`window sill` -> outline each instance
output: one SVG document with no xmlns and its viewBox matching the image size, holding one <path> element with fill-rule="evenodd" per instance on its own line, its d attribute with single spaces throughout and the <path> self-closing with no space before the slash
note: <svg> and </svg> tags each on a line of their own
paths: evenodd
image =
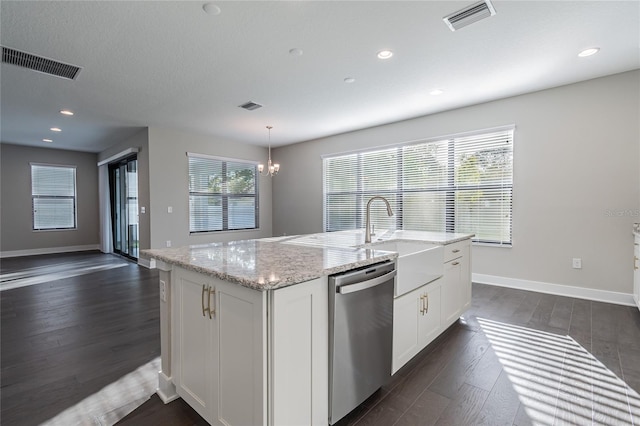
<svg viewBox="0 0 640 426">
<path fill-rule="evenodd" d="M 234 233 L 239 233 L 254 232 L 261 231 L 261 228 L 252 228 L 250 229 L 227 230 L 211 231 L 193 232 L 189 232 L 189 236 L 208 235 L 216 235 Z"/>
<path fill-rule="evenodd" d="M 498 244 L 494 243 L 478 242 L 472 242 L 472 245 L 475 246 L 491 247 L 496 248 L 502 248 L 511 249 L 513 246 L 513 244 Z"/>
</svg>

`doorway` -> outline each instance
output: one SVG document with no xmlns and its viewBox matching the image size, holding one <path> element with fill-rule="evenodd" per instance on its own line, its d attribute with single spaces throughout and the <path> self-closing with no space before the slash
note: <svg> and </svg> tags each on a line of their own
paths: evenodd
<svg viewBox="0 0 640 426">
<path fill-rule="evenodd" d="M 133 155 L 109 165 L 109 182 L 111 201 L 111 207 L 113 242 L 114 252 L 137 261 L 139 253 L 139 232 L 137 172 L 138 168 L 137 156 Z"/>
</svg>

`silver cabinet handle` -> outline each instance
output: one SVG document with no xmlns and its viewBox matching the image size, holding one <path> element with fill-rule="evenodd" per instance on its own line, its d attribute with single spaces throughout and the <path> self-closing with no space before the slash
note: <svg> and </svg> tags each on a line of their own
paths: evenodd
<svg viewBox="0 0 640 426">
<path fill-rule="evenodd" d="M 424 295 L 421 295 L 420 298 L 420 314 L 423 315 L 424 315 Z"/>
<path fill-rule="evenodd" d="M 207 309 L 205 309 L 204 295 L 205 295 L 206 287 L 203 283 L 202 288 L 201 300 L 202 312 L 203 316 L 207 317 L 206 316 L 205 311 L 206 313 Z"/>
<path fill-rule="evenodd" d="M 429 293 L 425 294 L 425 314 L 429 313 L 428 312 L 429 306 L 429 301 L 428 294 Z"/>
<path fill-rule="evenodd" d="M 454 249 L 453 248 L 452 253 L 457 253 L 461 251 L 458 249 Z"/>
<path fill-rule="evenodd" d="M 452 265 L 455 266 L 459 265 L 459 262 L 453 262 Z"/>
<path fill-rule="evenodd" d="M 208 305 L 209 318 L 211 319 L 216 316 L 215 315 L 215 297 L 216 292 L 215 288 L 211 286 L 209 288 L 207 293 Z M 211 295 L 213 295 L 214 297 L 214 304 L 212 308 L 211 306 Z"/>
</svg>

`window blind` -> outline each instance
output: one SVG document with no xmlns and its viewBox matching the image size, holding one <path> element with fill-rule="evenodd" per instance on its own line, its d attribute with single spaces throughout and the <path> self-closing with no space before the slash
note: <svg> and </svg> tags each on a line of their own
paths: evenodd
<svg viewBox="0 0 640 426">
<path fill-rule="evenodd" d="M 76 229 L 76 168 L 72 166 L 63 166 L 31 164 L 32 210 L 32 216 L 33 230 Z"/>
<path fill-rule="evenodd" d="M 474 241 L 505 245 L 511 245 L 513 178 L 513 127 L 496 130 L 420 142 L 365 152 L 352 153 L 324 158 L 324 230 L 329 231 L 364 228 L 366 203 L 373 195 L 381 195 L 388 199 L 394 211 L 394 217 L 388 217 L 383 203 L 374 202 L 371 206 L 371 220 L 376 228 L 472 233 L 476 234 Z"/>
<path fill-rule="evenodd" d="M 188 153 L 189 173 L 189 211 L 190 233 L 248 229 L 256 229 L 258 225 L 258 194 L 256 182 L 257 168 L 255 164 L 238 160 L 224 159 Z"/>
</svg>

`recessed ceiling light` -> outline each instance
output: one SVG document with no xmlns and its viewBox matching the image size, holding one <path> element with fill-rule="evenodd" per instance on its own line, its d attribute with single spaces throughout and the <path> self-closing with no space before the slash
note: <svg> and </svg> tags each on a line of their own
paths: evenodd
<svg viewBox="0 0 640 426">
<path fill-rule="evenodd" d="M 598 48 L 589 48 L 582 51 L 577 55 L 580 57 L 587 57 L 595 54 L 598 53 L 600 49 Z"/>
<path fill-rule="evenodd" d="M 61 110 L 60 113 L 64 115 L 72 116 L 75 114 L 72 111 L 68 110 Z"/>
<path fill-rule="evenodd" d="M 56 127 L 53 127 L 49 129 L 52 131 L 57 132 L 61 132 L 61 129 Z"/>
<path fill-rule="evenodd" d="M 52 143 L 53 141 L 54 140 L 48 139 L 42 139 L 43 142 Z"/>
<path fill-rule="evenodd" d="M 203 5 L 203 9 L 207 14 L 212 15 L 218 15 L 221 13 L 221 9 L 219 7 L 212 3 L 206 3 Z"/>
<path fill-rule="evenodd" d="M 429 94 L 433 96 L 435 96 L 440 95 L 444 93 L 444 91 L 440 89 L 435 89 L 429 92 Z"/>
<path fill-rule="evenodd" d="M 349 77 L 348 77 L 344 79 L 344 83 L 350 84 L 355 82 L 355 78 Z"/>
<path fill-rule="evenodd" d="M 377 53 L 377 57 L 381 59 L 388 59 L 392 57 L 393 56 L 393 52 L 390 50 L 382 50 Z"/>
</svg>

